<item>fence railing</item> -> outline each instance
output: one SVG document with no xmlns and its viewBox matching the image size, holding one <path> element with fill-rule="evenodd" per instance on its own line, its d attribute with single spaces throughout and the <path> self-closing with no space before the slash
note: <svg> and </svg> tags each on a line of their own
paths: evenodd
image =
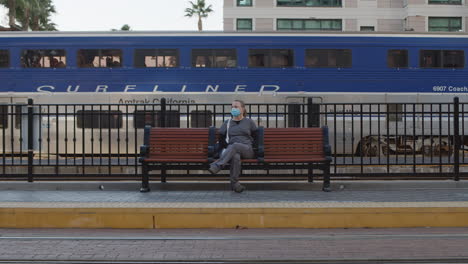
<svg viewBox="0 0 468 264">
<path fill-rule="evenodd" d="M 168 104 L 164 98 L 157 104 L 36 104 L 30 99 L 27 104 L 0 104 L 0 163 L 1 179 L 25 177 L 30 181 L 41 178 L 78 178 L 99 177 L 104 179 L 131 178 L 136 176 L 141 169 L 138 163 L 138 151 L 143 139 L 143 129 L 145 125 L 164 127 L 200 127 L 219 126 L 230 117 L 230 104 Z M 468 123 L 465 119 L 468 103 L 460 103 L 457 97 L 453 102 L 439 103 L 324 103 L 315 104 L 310 97 L 304 103 L 264 104 L 246 104 L 248 115 L 261 127 L 307 127 L 328 126 L 333 155 L 332 173 L 337 177 L 363 178 L 422 177 L 452 178 L 456 180 L 468 176 L 468 161 L 466 153 L 468 138 L 465 134 Z M 293 176 L 307 173 L 300 170 L 281 172 L 282 177 Z M 276 174 L 252 171 L 245 173 L 251 175 L 280 177 Z M 172 172 L 178 175 L 187 175 L 187 171 Z M 193 172 L 198 176 L 206 172 Z"/>
</svg>

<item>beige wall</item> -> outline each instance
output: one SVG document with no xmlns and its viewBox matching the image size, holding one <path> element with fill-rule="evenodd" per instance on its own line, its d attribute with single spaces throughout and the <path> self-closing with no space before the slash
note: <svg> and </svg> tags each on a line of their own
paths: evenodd
<svg viewBox="0 0 468 264">
<path fill-rule="evenodd" d="M 234 20 L 236 19 L 230 18 L 224 18 L 224 31 L 234 31 L 235 29 L 234 24 Z"/>
<path fill-rule="evenodd" d="M 417 16 L 409 16 L 411 17 L 407 17 L 407 28 L 413 28 L 415 32 L 422 32 L 426 31 L 426 17 L 421 16 L 415 17 Z"/>
<path fill-rule="evenodd" d="M 357 20 L 358 19 L 346 19 L 344 22 L 344 31 L 358 31 Z"/>
<path fill-rule="evenodd" d="M 465 18 L 465 25 L 464 32 L 468 32 L 468 16 L 466 17 Z"/>
<path fill-rule="evenodd" d="M 378 31 L 395 32 L 399 32 L 404 30 L 404 20 L 398 19 L 378 19 L 378 25 L 377 29 Z"/>
<path fill-rule="evenodd" d="M 234 7 L 234 4 L 236 0 L 224 0 L 224 7 Z"/>
<path fill-rule="evenodd" d="M 266 8 L 273 8 L 275 5 L 276 7 L 275 0 L 254 0 L 254 3 L 255 7 Z"/>
<path fill-rule="evenodd" d="M 357 8 L 358 6 L 358 0 L 347 0 L 343 1 L 344 3 L 344 7 L 349 8 Z"/>
<path fill-rule="evenodd" d="M 276 26 L 274 24 L 274 19 L 270 18 L 256 18 L 255 21 L 254 26 L 255 24 L 255 30 L 258 31 L 272 31 L 276 30 Z"/>
</svg>

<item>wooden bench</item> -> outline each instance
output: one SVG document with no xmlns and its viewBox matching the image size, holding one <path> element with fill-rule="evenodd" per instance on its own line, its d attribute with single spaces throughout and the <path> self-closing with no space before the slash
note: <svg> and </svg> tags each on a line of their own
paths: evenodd
<svg viewBox="0 0 468 264">
<path fill-rule="evenodd" d="M 257 158 L 253 159 L 243 160 L 243 169 L 308 169 L 309 182 L 313 176 L 313 169 L 319 169 L 323 171 L 323 191 L 330 191 L 330 174 L 331 150 L 328 140 L 328 128 L 267 128 L 259 127 L 256 149 Z M 206 170 L 215 159 L 216 150 L 215 146 L 219 136 L 216 128 L 152 128 L 148 126 L 145 129 L 144 144 L 140 149 L 141 154 L 140 161 L 142 165 L 142 183 L 141 192 L 149 192 L 149 171 L 154 170 L 161 170 L 161 182 L 166 182 L 166 170 L 171 169 Z"/>
</svg>

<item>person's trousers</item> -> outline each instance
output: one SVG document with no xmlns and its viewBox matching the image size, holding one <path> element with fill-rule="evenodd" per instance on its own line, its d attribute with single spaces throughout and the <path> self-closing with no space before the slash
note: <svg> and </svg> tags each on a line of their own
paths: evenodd
<svg viewBox="0 0 468 264">
<path fill-rule="evenodd" d="M 254 158 L 255 154 L 251 145 L 244 144 L 240 143 L 235 143 L 230 145 L 225 149 L 221 155 L 220 159 L 215 162 L 215 164 L 222 168 L 225 165 L 230 164 L 230 177 L 231 185 L 235 185 L 238 184 L 240 172 L 241 172 L 241 158 L 248 159 Z"/>
</svg>

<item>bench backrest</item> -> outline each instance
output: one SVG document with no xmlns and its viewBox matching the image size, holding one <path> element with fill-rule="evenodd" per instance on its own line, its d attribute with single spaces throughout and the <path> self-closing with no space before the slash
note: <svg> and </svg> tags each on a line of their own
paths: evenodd
<svg viewBox="0 0 468 264">
<path fill-rule="evenodd" d="M 208 128 L 153 128 L 145 130 L 145 145 L 149 146 L 148 158 L 185 159 L 206 159 L 208 154 L 209 130 Z"/>
<path fill-rule="evenodd" d="M 269 159 L 274 158 L 307 158 L 314 157 L 319 158 L 323 158 L 327 156 L 325 152 L 325 145 L 328 145 L 328 138 L 324 133 L 328 134 L 325 128 L 264 128 L 264 157 Z"/>
</svg>

